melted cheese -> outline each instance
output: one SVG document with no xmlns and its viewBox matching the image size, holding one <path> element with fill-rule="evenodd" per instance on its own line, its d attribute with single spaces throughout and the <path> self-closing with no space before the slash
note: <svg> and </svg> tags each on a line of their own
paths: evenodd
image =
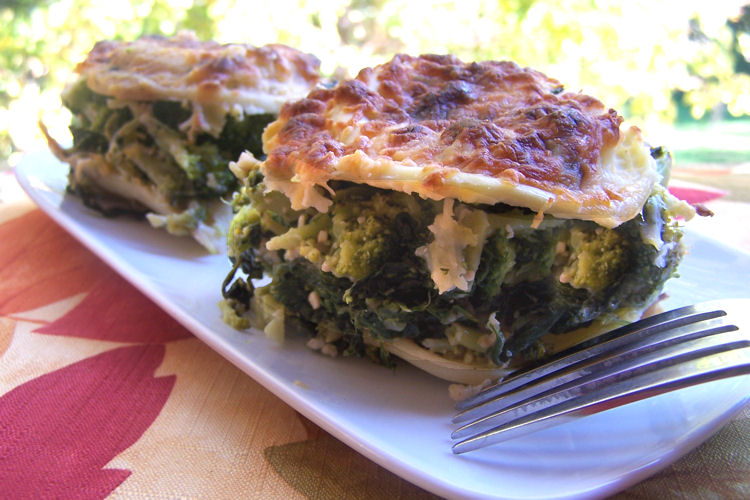
<svg viewBox="0 0 750 500">
<path fill-rule="evenodd" d="M 313 56 L 279 44 L 257 47 L 241 44 L 220 44 L 210 41 L 199 41 L 188 31 L 171 38 L 145 37 L 131 42 L 109 41 L 98 42 L 85 60 L 75 70 L 86 79 L 88 87 L 97 93 L 123 101 L 145 101 L 168 100 L 191 103 L 193 114 L 184 127 L 191 135 L 199 131 L 217 135 L 223 127 L 227 114 L 277 114 L 285 101 L 304 97 L 319 81 L 319 61 Z"/>
<path fill-rule="evenodd" d="M 482 211 L 472 211 L 463 206 L 461 212 L 454 217 L 453 199 L 446 199 L 443 206 L 443 212 L 437 215 L 428 229 L 434 234 L 434 240 L 427 245 L 420 247 L 416 250 L 416 255 L 424 259 L 430 272 L 431 277 L 440 294 L 456 288 L 465 291 L 469 291 L 479 265 L 482 249 L 489 233 L 490 226 L 486 213 Z"/>
<path fill-rule="evenodd" d="M 594 98 L 578 93 L 563 93 L 559 83 L 535 71 L 507 62 L 463 63 L 453 56 L 422 56 L 417 58 L 401 55 L 380 67 L 363 69 L 355 79 L 339 83 L 334 89 L 316 89 L 306 98 L 284 106 L 278 120 L 269 125 L 264 132 L 264 148 L 268 158 L 261 167 L 271 189 L 282 191 L 291 199 L 295 210 L 311 206 L 324 212 L 330 204 L 323 190 L 331 180 L 349 181 L 410 193 L 433 199 L 453 198 L 467 203 L 484 204 L 505 203 L 564 218 L 591 220 L 612 228 L 636 216 L 660 177 L 639 130 L 633 126 L 620 132 L 621 117 Z"/>
</svg>

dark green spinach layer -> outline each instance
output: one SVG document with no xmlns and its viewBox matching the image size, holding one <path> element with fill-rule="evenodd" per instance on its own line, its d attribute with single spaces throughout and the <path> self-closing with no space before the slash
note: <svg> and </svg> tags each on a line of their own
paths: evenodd
<svg viewBox="0 0 750 500">
<path fill-rule="evenodd" d="M 153 187 L 177 210 L 185 209 L 191 200 L 210 200 L 229 196 L 238 186 L 237 180 L 228 168 L 228 163 L 237 159 L 242 151 L 248 150 L 258 157 L 262 155 L 261 134 L 266 125 L 276 117 L 271 114 L 244 115 L 241 120 L 230 114 L 218 138 L 204 133 L 191 140 L 179 127 L 191 117 L 192 110 L 182 103 L 174 101 L 156 101 L 152 103 L 140 103 L 153 118 L 147 126 L 135 119 L 131 106 L 111 100 L 90 90 L 82 79 L 69 89 L 63 96 L 63 103 L 74 114 L 70 127 L 74 144 L 67 154 L 88 153 L 103 155 L 109 164 L 128 178 Z M 71 175 L 69 189 L 85 201 L 89 206 L 110 214 L 122 212 L 146 212 L 146 208 L 131 200 L 118 200 L 96 183 Z M 137 144 L 140 148 L 134 153 L 131 144 Z"/>
<path fill-rule="evenodd" d="M 483 354 L 490 363 L 499 365 L 514 357 L 531 360 L 546 354 L 540 338 L 549 332 L 560 333 L 591 324 L 597 317 L 624 308 L 640 309 L 652 302 L 675 270 L 682 255 L 681 232 L 671 220 L 665 190 L 656 190 L 639 216 L 612 230 L 590 222 L 546 217 L 538 229 L 531 229 L 534 213 L 505 205 L 464 207 L 486 212 L 494 225 L 482 249 L 480 262 L 470 289 L 438 293 L 424 259 L 417 256 L 416 249 L 430 243 L 434 236 L 428 227 L 441 211 L 441 203 L 397 192 L 350 184 L 333 185 L 335 194 L 329 213 L 292 211 L 286 198 L 278 192 L 264 193 L 263 176 L 254 171 L 234 201 L 236 213 L 229 235 L 229 254 L 235 266 L 224 286 L 224 296 L 240 312 L 249 309 L 254 291 L 251 279 L 267 274 L 273 279 L 264 290 L 285 308 L 287 317 L 306 325 L 310 331 L 332 339 L 339 352 L 360 355 L 373 352 L 371 339 L 411 338 L 420 343 L 427 339 L 446 339 L 452 329 L 459 328 L 497 337 Z M 382 351 L 375 358 L 388 358 Z M 653 245 L 654 234 L 661 242 Z"/>
</svg>

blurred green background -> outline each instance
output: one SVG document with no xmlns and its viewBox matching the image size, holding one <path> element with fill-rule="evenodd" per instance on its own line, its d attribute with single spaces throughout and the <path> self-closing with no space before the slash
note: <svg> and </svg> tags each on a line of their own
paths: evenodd
<svg viewBox="0 0 750 500">
<path fill-rule="evenodd" d="M 750 163 L 750 5 L 747 1 L 615 0 L 466 0 L 451 2 L 412 0 L 275 0 L 270 2 L 225 0 L 143 0 L 104 2 L 89 0 L 0 0 L 0 171 L 16 164 L 23 152 L 45 147 L 36 123 L 42 118 L 56 138 L 66 142 L 69 114 L 62 108 L 59 96 L 74 67 L 100 39 L 133 39 L 143 34 L 170 35 L 185 28 L 195 31 L 200 38 L 260 45 L 273 42 L 284 43 L 319 56 L 324 72 L 332 73 L 341 66 L 354 75 L 361 67 L 389 60 L 394 53 L 454 53 L 465 60 L 510 59 L 542 71 L 564 83 L 567 89 L 593 94 L 645 130 L 653 143 L 664 143 L 675 151 L 678 162 L 741 164 Z"/>
</svg>

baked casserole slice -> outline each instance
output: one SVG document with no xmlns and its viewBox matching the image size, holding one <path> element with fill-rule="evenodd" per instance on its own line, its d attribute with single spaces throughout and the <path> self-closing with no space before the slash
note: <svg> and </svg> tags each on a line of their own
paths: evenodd
<svg viewBox="0 0 750 500">
<path fill-rule="evenodd" d="M 268 334 L 278 336 L 293 324 L 312 332 L 309 345 L 326 353 L 366 355 L 388 364 L 393 353 L 442 378 L 471 385 L 500 376 L 509 367 L 548 356 L 564 338 L 581 338 L 637 317 L 658 298 L 666 280 L 673 275 L 684 252 L 678 218 L 691 218 L 694 208 L 674 198 L 666 188 L 671 160 L 666 149 L 647 145 L 638 127 L 625 127 L 619 114 L 591 96 L 565 91 L 559 81 L 511 62 L 466 63 L 450 55 L 397 56 L 383 65 L 362 70 L 356 78 L 310 92 L 307 97 L 285 105 L 263 134 L 264 160 L 246 152 L 231 167 L 244 184 L 233 200 L 234 214 L 228 237 L 229 257 L 235 266 L 223 287 L 225 318 L 237 326 L 246 326 L 250 316 L 263 323 Z M 265 275 L 271 282 L 257 288 L 252 281 Z"/>
</svg>

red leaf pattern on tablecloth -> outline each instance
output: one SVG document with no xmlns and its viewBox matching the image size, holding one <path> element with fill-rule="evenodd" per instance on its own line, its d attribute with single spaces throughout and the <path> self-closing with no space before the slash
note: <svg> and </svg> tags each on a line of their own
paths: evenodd
<svg viewBox="0 0 750 500">
<path fill-rule="evenodd" d="M 0 316 L 27 311 L 44 306 L 89 290 L 102 273 L 111 273 L 104 263 L 88 251 L 82 251 L 82 246 L 39 210 L 34 210 L 0 225 Z"/>
<path fill-rule="evenodd" d="M 698 203 L 706 203 L 723 197 L 727 195 L 726 191 L 705 186 L 684 182 L 676 182 L 669 186 L 669 192 L 678 198 L 693 204 Z"/>
<path fill-rule="evenodd" d="M 166 348 L 161 345 L 119 347 L 26 382 L 0 397 L 0 484 L 5 498 L 104 498 L 130 475 L 130 470 L 102 469 L 114 457 L 137 441 L 159 414 L 174 385 L 175 376 L 154 377 L 154 372 L 163 360 Z"/>
<path fill-rule="evenodd" d="M 105 279 L 100 280 L 79 304 L 61 318 L 36 330 L 35 333 L 69 336 L 119 342 L 148 343 L 162 343 L 192 337 L 188 331 L 127 282 L 118 276 L 113 274 Z"/>
<path fill-rule="evenodd" d="M 115 456 L 135 443 L 160 413 L 174 385 L 175 376 L 156 378 L 152 375 L 164 357 L 165 346 L 142 345 L 112 350 L 33 379 L 13 389 L 0 398 L 0 492 L 4 498 L 104 498 L 131 474 L 130 470 L 103 469 Z M 158 344 L 189 337 L 189 332 L 67 234 L 38 209 L 0 225 L 0 316 L 22 313 L 86 292 L 84 299 L 62 317 L 38 329 L 37 333 L 119 342 Z M 12 327 L 2 323 L 0 333 L 0 354 L 11 341 Z"/>
</svg>

